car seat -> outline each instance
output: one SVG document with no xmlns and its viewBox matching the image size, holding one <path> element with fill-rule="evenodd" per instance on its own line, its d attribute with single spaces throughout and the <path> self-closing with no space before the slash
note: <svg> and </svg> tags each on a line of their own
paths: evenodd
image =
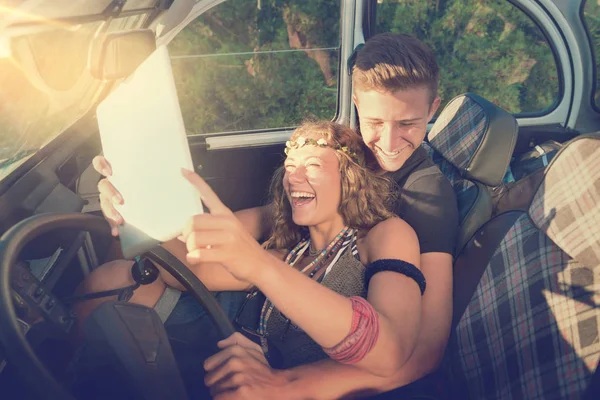
<svg viewBox="0 0 600 400">
<path fill-rule="evenodd" d="M 454 399 L 542 399 L 593 398 L 588 392 L 600 355 L 600 135 L 579 136 L 567 143 L 550 163 L 527 211 L 509 211 L 492 218 L 475 234 L 458 257 L 454 269 L 454 314 L 453 329 L 445 359 Z M 596 372 L 595 386 L 599 378 Z"/>
<path fill-rule="evenodd" d="M 455 250 L 457 254 L 479 227 L 491 217 L 493 206 L 491 195 L 487 186 L 496 186 L 500 184 L 508 168 L 515 145 L 518 132 L 517 122 L 512 115 L 479 96 L 470 93 L 456 97 L 448 103 L 435 122 L 423 146 L 443 173 L 450 180 L 456 194 L 459 210 L 459 230 Z"/>
</svg>

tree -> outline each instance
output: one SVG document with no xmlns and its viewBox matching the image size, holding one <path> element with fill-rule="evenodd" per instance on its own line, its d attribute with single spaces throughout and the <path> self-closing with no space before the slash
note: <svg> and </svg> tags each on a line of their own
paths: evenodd
<svg viewBox="0 0 600 400">
<path fill-rule="evenodd" d="M 524 13 L 506 0 L 447 0 L 427 1 L 399 0 L 386 1 L 379 5 L 377 12 L 377 24 L 379 32 L 389 31 L 414 35 L 429 45 L 435 52 L 441 71 L 440 94 L 444 103 L 461 93 L 474 92 L 512 113 L 541 112 L 551 107 L 558 96 L 558 74 L 552 53 L 542 33 Z"/>
<path fill-rule="evenodd" d="M 244 0 L 232 0 L 212 9 L 195 20 L 178 35 L 169 46 L 186 126 L 190 133 L 207 133 L 284 127 L 296 125 L 308 117 L 331 119 L 335 114 L 337 98 L 337 81 L 340 7 L 339 0 L 284 1 L 279 0 L 261 1 L 259 9 L 257 3 Z"/>
</svg>

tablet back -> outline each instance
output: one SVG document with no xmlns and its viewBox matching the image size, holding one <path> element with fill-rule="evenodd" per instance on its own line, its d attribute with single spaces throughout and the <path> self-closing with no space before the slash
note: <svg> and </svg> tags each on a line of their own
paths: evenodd
<svg viewBox="0 0 600 400">
<path fill-rule="evenodd" d="M 137 70 L 104 100 L 96 109 L 104 155 L 111 165 L 114 174 L 109 179 L 124 197 L 124 205 L 116 207 L 126 222 L 120 232 L 121 240 L 125 239 L 126 245 L 137 249 L 122 249 L 129 255 L 147 250 L 152 246 L 138 242 L 145 240 L 166 241 L 176 237 L 191 217 L 203 211 L 198 192 L 182 177 L 181 168 L 194 170 L 173 77 L 169 55 L 165 46 L 159 46 L 154 53 L 139 66 Z"/>
</svg>

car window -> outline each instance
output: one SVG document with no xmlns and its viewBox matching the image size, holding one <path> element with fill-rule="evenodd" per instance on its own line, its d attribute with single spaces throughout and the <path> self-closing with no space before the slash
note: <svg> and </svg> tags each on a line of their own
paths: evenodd
<svg viewBox="0 0 600 400">
<path fill-rule="evenodd" d="M 600 6 L 597 1 L 586 1 L 583 11 L 583 15 L 594 50 L 596 70 L 596 78 L 594 92 L 593 105 L 598 109 L 600 109 L 600 73 L 599 69 L 600 65 L 600 47 L 598 47 L 600 43 Z"/>
<path fill-rule="evenodd" d="M 338 78 L 340 43 L 340 0 L 263 0 L 259 1 L 231 0 L 220 4 L 198 17 L 179 33 L 168 46 L 186 129 L 190 135 L 195 135 L 289 128 L 310 117 L 331 119 L 336 116 L 338 93 Z"/>
<path fill-rule="evenodd" d="M 525 13 L 506 0 L 450 0 L 444 1 L 378 0 L 376 12 L 376 32 L 408 33 L 416 36 L 434 49 L 440 68 L 440 95 L 442 99 L 442 107 L 455 96 L 467 92 L 474 92 L 513 114 L 542 113 L 549 112 L 558 100 L 560 91 L 557 67 L 553 53 L 542 31 Z"/>
<path fill-rule="evenodd" d="M 94 79 L 88 71 L 87 64 L 89 45 L 102 21 L 78 25 L 57 24 L 47 25 L 31 34 L 14 37 L 3 43 L 4 47 L 0 59 L 0 179 L 6 176 L 86 113 L 95 101 L 101 82 Z M 140 15 L 124 18 L 114 19 L 108 26 L 108 31 L 123 29 L 132 23 L 140 23 Z"/>
</svg>

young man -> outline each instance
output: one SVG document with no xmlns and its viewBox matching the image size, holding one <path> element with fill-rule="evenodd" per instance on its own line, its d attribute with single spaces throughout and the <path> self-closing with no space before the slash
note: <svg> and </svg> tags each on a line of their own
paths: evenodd
<svg viewBox="0 0 600 400">
<path fill-rule="evenodd" d="M 427 281 L 427 289 L 424 295 L 419 344 L 407 363 L 391 377 L 376 377 L 351 366 L 327 360 L 285 371 L 274 371 L 251 355 L 252 348 L 244 346 L 243 340 L 226 340 L 222 345 L 223 350 L 206 363 L 208 371 L 207 382 L 218 398 L 337 398 L 353 393 L 376 393 L 407 385 L 434 371 L 442 358 L 449 334 L 452 315 L 452 254 L 458 226 L 458 213 L 455 195 L 451 186 L 434 164 L 421 146 L 426 134 L 427 124 L 438 110 L 440 99 L 437 94 L 439 71 L 432 51 L 421 42 L 409 36 L 385 33 L 371 38 L 357 54 L 352 74 L 353 98 L 359 117 L 360 132 L 365 143 L 375 156 L 377 169 L 392 176 L 401 188 L 396 213 L 413 227 L 419 239 L 421 254 L 420 264 Z M 235 213 L 257 239 L 264 237 L 270 228 L 268 206 Z M 103 210 L 109 220 L 119 221 L 112 204 L 118 193 L 105 180 L 99 185 Z M 181 243 L 164 246 L 184 261 L 186 252 Z M 100 172 L 108 166 L 99 158 L 94 165 Z"/>
<path fill-rule="evenodd" d="M 427 125 L 438 109 L 440 102 L 438 94 L 439 70 L 432 51 L 420 41 L 410 36 L 385 33 L 373 37 L 358 51 L 352 73 L 353 97 L 359 117 L 360 132 L 365 143 L 375 156 L 379 170 L 392 176 L 401 188 L 396 213 L 413 227 L 419 239 L 421 254 L 421 268 L 428 284 L 423 300 L 419 344 L 408 362 L 393 376 L 385 378 L 369 376 L 355 368 L 327 360 L 283 372 L 283 383 L 270 385 L 260 383 L 270 380 L 260 379 L 262 375 L 250 367 L 240 368 L 236 372 L 246 371 L 249 377 L 239 390 L 245 390 L 243 398 L 291 398 L 334 399 L 353 393 L 376 393 L 407 385 L 422 378 L 436 369 L 443 355 L 450 331 L 452 312 L 452 256 L 458 228 L 458 210 L 454 192 L 449 182 L 442 174 L 421 146 L 426 134 Z M 424 381 L 388 393 L 385 397 L 394 398 L 433 389 Z M 239 212 L 239 218 L 246 219 L 254 226 L 258 218 L 255 212 L 248 210 Z M 210 373 L 211 379 L 216 380 L 222 373 Z M 225 364 L 221 371 L 231 371 Z"/>
</svg>

